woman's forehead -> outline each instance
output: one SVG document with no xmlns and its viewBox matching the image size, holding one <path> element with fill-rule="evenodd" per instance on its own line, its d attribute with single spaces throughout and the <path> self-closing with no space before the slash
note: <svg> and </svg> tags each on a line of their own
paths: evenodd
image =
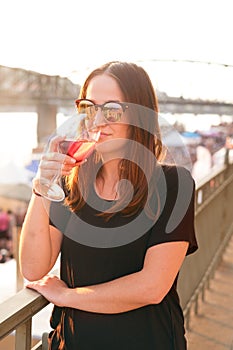
<svg viewBox="0 0 233 350">
<path fill-rule="evenodd" d="M 120 101 L 123 102 L 124 98 L 123 99 L 123 94 L 120 88 L 115 79 L 105 74 L 94 77 L 94 78 L 91 79 L 88 85 L 86 93 L 86 98 L 93 100 L 96 103 L 103 103 L 107 101 L 114 100 Z"/>
</svg>

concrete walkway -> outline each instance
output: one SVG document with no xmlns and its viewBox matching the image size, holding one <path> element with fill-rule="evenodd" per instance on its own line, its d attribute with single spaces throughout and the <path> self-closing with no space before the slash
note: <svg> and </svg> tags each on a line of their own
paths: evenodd
<svg viewBox="0 0 233 350">
<path fill-rule="evenodd" d="M 222 262 L 217 269 L 214 277 L 210 282 L 210 288 L 205 293 L 205 299 L 203 303 L 200 298 L 199 306 L 197 315 L 192 314 L 190 320 L 190 329 L 186 334 L 188 342 L 188 350 L 233 350 L 233 236 L 224 254 Z"/>
</svg>

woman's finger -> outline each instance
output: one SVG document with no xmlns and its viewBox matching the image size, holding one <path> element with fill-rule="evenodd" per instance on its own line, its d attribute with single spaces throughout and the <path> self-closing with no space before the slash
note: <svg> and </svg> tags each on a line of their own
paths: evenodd
<svg viewBox="0 0 233 350">
<path fill-rule="evenodd" d="M 50 140 L 48 148 L 48 152 L 58 152 L 59 150 L 59 143 L 65 139 L 65 136 L 55 136 Z"/>
<path fill-rule="evenodd" d="M 56 162 L 64 164 L 71 164 L 71 165 L 76 163 L 76 160 L 73 158 L 67 155 L 55 152 L 49 152 L 51 153 L 47 153 L 43 155 L 42 154 L 41 161 L 43 161 Z"/>
</svg>

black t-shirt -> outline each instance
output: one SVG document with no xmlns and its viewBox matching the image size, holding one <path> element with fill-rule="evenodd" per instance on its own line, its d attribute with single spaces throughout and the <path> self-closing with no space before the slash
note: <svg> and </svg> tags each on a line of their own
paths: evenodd
<svg viewBox="0 0 233 350">
<path fill-rule="evenodd" d="M 194 182 L 188 170 L 171 166 L 161 166 L 157 179 L 155 201 L 150 200 L 151 207 L 159 211 L 158 217 L 153 220 L 143 211 L 132 217 L 126 217 L 117 212 L 109 221 L 97 215 L 101 210 L 105 211 L 112 207 L 115 201 L 107 201 L 99 198 L 93 189 L 86 205 L 75 215 L 61 203 L 52 203 L 50 215 L 51 223 L 64 233 L 61 251 L 61 277 L 71 288 L 75 287 L 92 285 L 109 281 L 142 270 L 145 254 L 149 247 L 166 242 L 177 241 L 189 241 L 188 254 L 193 253 L 197 248 L 194 226 Z M 184 324 L 183 315 L 176 289 L 177 277 L 172 287 L 168 293 L 160 303 L 155 305 L 148 305 L 131 311 L 114 314 L 106 314 L 87 312 L 71 308 L 60 308 L 55 306 L 51 319 L 51 325 L 54 330 L 50 333 L 51 343 L 51 349 L 86 350 L 156 350 L 186 350 L 186 342 L 184 334 Z"/>
</svg>

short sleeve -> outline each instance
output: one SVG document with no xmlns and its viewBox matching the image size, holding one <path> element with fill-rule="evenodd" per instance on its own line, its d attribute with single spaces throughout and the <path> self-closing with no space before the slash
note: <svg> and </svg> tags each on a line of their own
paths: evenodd
<svg viewBox="0 0 233 350">
<path fill-rule="evenodd" d="M 61 231 L 63 233 L 64 233 L 68 222 L 70 218 L 71 213 L 69 209 L 62 203 L 64 202 L 52 202 L 50 207 L 50 211 L 49 215 L 50 217 L 50 225 L 55 227 Z"/>
<path fill-rule="evenodd" d="M 163 207 L 156 222 L 151 229 L 148 241 L 148 248 L 155 245 L 168 242 L 181 241 L 187 241 L 189 244 L 187 255 L 196 251 L 198 247 L 195 234 L 194 206 L 195 204 L 195 183 L 189 171 L 183 167 L 169 166 L 162 166 L 162 176 L 165 178 L 166 188 L 158 188 L 159 197 L 161 203 L 164 203 Z"/>
</svg>

